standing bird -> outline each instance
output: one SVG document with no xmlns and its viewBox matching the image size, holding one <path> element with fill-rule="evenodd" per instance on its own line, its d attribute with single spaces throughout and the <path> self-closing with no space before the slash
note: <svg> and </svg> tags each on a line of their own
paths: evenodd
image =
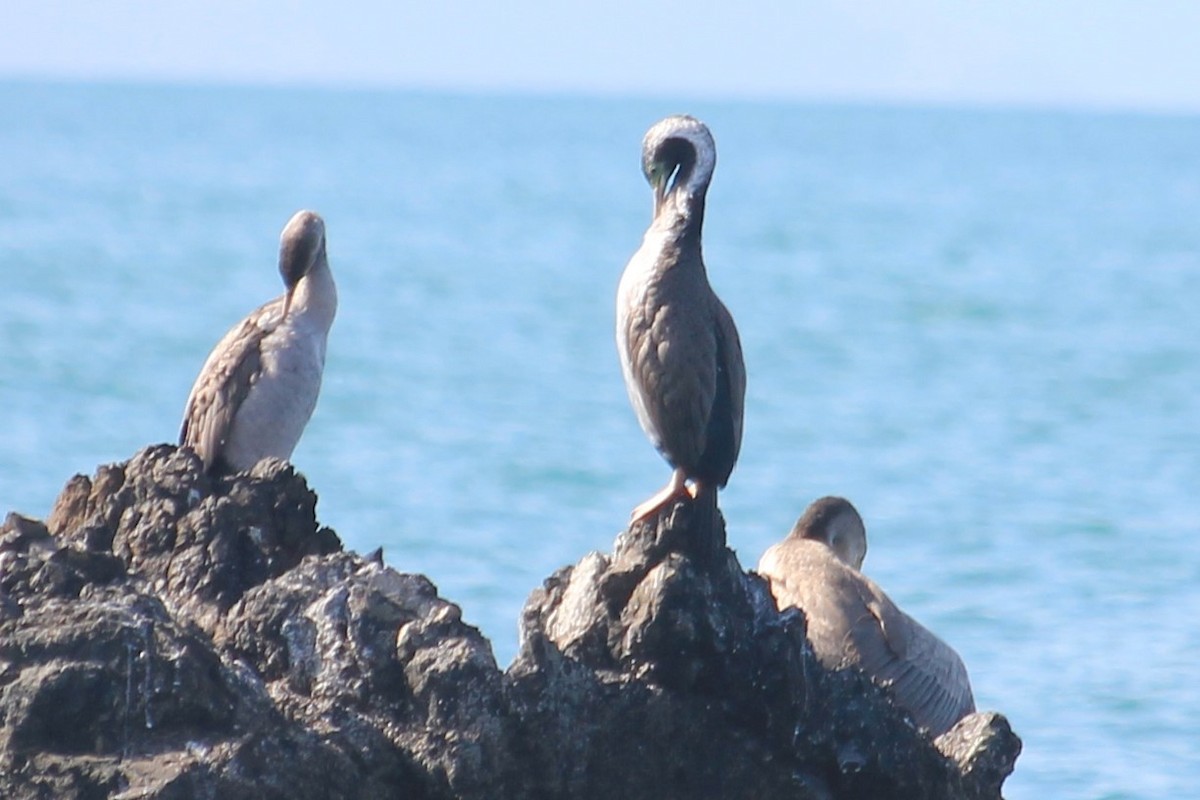
<svg viewBox="0 0 1200 800">
<path fill-rule="evenodd" d="M 779 609 L 796 606 L 805 612 L 808 638 L 819 661 L 829 670 L 851 665 L 861 669 L 876 682 L 888 688 L 896 702 L 935 737 L 950 729 L 960 718 L 976 710 L 966 668 L 957 653 L 941 639 L 900 610 L 874 582 L 859 571 L 867 548 L 864 523 L 853 505 L 841 497 L 823 497 L 810 505 L 784 540 L 766 550 L 756 570 L 767 579 Z"/>
<path fill-rule="evenodd" d="M 718 488 L 726 485 L 737 459 L 741 443 L 746 376 L 738 334 L 732 317 L 708 283 L 701 243 L 706 194 L 716 161 L 715 143 L 707 127 L 697 119 L 683 115 L 668 117 L 650 128 L 643 141 L 642 166 L 654 196 L 653 220 L 621 278 L 617 298 L 616 340 L 626 387 L 642 429 L 674 470 L 668 485 L 633 511 L 633 520 L 644 519 L 687 490 L 695 499 Z"/>
<path fill-rule="evenodd" d="M 179 443 L 195 450 L 208 472 L 233 472 L 247 470 L 266 456 L 289 460 L 315 407 L 319 393 L 325 359 L 327 336 L 336 313 L 337 293 L 327 259 L 324 221 L 312 211 L 299 211 L 289 221 L 281 233 L 279 267 L 286 289 L 284 294 L 258 308 L 230 330 L 210 353 L 188 397 Z"/>
</svg>

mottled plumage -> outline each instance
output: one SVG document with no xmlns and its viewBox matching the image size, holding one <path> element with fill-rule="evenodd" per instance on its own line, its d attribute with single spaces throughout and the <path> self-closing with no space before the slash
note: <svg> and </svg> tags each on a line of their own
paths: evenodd
<svg viewBox="0 0 1200 800">
<path fill-rule="evenodd" d="M 673 116 L 656 123 L 646 134 L 643 144 L 643 170 L 654 192 L 654 217 L 641 246 L 628 263 L 618 288 L 616 338 L 627 390 L 642 429 L 674 470 L 670 484 L 635 510 L 634 518 L 647 517 L 691 483 L 694 496 L 726 485 L 737 459 L 741 442 L 746 377 L 738 334 L 731 315 L 710 287 L 702 255 L 702 230 L 706 194 L 715 164 L 715 145 L 706 125 L 688 116 Z"/>
<path fill-rule="evenodd" d="M 336 312 L 337 294 L 327 260 L 323 219 L 313 212 L 302 211 L 293 216 L 281 234 L 279 269 L 286 286 L 285 294 L 261 306 L 236 325 L 221 339 L 206 361 L 188 397 L 179 442 L 193 449 L 211 471 L 242 471 L 268 456 L 289 459 L 317 403 L 325 357 L 326 338 Z"/>
<path fill-rule="evenodd" d="M 758 564 L 758 572 L 766 578 L 779 608 L 798 607 L 804 611 L 808 624 L 808 637 L 818 658 L 828 669 L 849 665 L 860 668 L 876 682 L 889 688 L 898 705 L 908 710 L 919 725 L 937 737 L 975 709 L 967 671 L 958 654 L 941 639 L 899 609 L 877 585 L 857 569 L 866 551 L 865 528 L 855 508 L 843 498 L 825 497 L 813 503 L 784 540 L 768 549 Z"/>
</svg>

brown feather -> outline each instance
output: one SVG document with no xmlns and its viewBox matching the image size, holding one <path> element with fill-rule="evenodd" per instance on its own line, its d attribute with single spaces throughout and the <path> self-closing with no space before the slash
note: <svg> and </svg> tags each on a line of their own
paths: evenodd
<svg viewBox="0 0 1200 800">
<path fill-rule="evenodd" d="M 261 341 L 282 322 L 284 297 L 280 297 L 265 304 L 232 328 L 218 343 L 210 354 L 188 398 L 180 434 L 180 445 L 190 447 L 200 456 L 207 470 L 218 468 L 237 412 L 262 370 Z"/>
<path fill-rule="evenodd" d="M 892 693 L 898 705 L 907 709 L 920 726 L 926 728 L 936 737 L 950 728 L 958 719 L 974 711 L 974 702 L 965 666 L 955 651 L 922 625 L 899 609 L 872 580 L 839 560 L 827 544 L 819 540 L 790 537 L 768 549 L 757 569 L 767 579 L 779 608 L 800 607 L 808 621 L 808 635 L 815 654 L 830 669 L 849 665 L 859 668 Z"/>
</svg>

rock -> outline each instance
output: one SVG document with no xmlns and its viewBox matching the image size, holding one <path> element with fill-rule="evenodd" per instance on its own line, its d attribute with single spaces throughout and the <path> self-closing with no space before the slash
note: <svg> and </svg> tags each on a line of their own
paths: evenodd
<svg viewBox="0 0 1200 800">
<path fill-rule="evenodd" d="M 1021 746 L 1000 714 L 973 714 L 933 744 L 862 674 L 821 669 L 806 646 L 801 612 L 778 613 L 762 579 L 744 571 L 725 543 L 725 525 L 716 508 L 683 502 L 619 535 L 611 556 L 593 553 L 551 577 L 530 596 L 522 617 L 520 654 L 505 674 L 498 669 L 489 643 L 425 577 L 388 569 L 379 553 L 365 558 L 343 550 L 335 533 L 316 522 L 316 497 L 288 464 L 268 460 L 235 477 L 209 478 L 191 452 L 161 445 L 67 483 L 46 524 L 11 513 L 0 530 L 0 796 L 7 798 L 633 798 L 997 798 Z"/>
<path fill-rule="evenodd" d="M 164 604 L 115 567 L 112 555 L 63 546 L 47 549 L 28 539 L 7 550 L 0 590 L 10 600 L 10 610 L 0 622 L 0 795 L 9 798 L 171 797 L 261 797 L 269 783 L 261 783 L 244 766 L 261 760 L 265 753 L 278 752 L 303 762 L 287 775 L 283 788 L 298 797 L 337 796 L 306 791 L 311 764 L 348 782 L 354 776 L 349 758 L 331 750 L 316 734 L 289 723 L 275 707 L 261 685 L 235 664 L 224 662 L 206 635 L 195 626 L 172 618 Z M 10 516 L 2 536 L 7 540 L 14 530 Z"/>
<path fill-rule="evenodd" d="M 536 786 L 541 795 L 554 797 L 873 798 L 999 797 L 999 784 L 1012 768 L 1020 743 L 1010 732 L 982 746 L 995 769 L 971 772 L 944 756 L 879 689 L 860 673 L 823 670 L 805 643 L 803 614 L 795 609 L 779 614 L 763 579 L 745 572 L 724 544 L 724 520 L 681 502 L 653 522 L 636 525 L 618 538 L 612 559 L 595 553 L 550 578 L 530 599 L 523 616 L 521 652 L 506 677 L 517 720 L 520 748 L 539 765 L 531 772 L 550 781 Z M 964 731 L 964 738 L 978 745 L 978 738 Z"/>
<path fill-rule="evenodd" d="M 296 566 L 307 555 L 337 552 L 342 547 L 333 531 L 316 526 L 315 496 L 285 463 L 267 459 L 247 474 L 215 479 L 204 474 L 201 461 L 193 453 L 164 445 L 143 450 L 124 465 L 101 467 L 93 481 L 78 475 L 68 483 L 51 512 L 49 528 L 59 539 L 93 550 L 110 551 L 121 559 L 130 571 L 143 578 L 179 614 L 186 615 L 211 633 L 220 617 L 249 589 Z"/>
<path fill-rule="evenodd" d="M 936 739 L 936 746 L 957 765 L 974 794 L 969 796 L 983 798 L 998 797 L 1004 780 L 1011 774 L 1022 747 L 1021 741 L 1012 731 L 1006 717 L 995 712 L 981 712 L 969 715 L 961 720 L 950 730 Z"/>
</svg>

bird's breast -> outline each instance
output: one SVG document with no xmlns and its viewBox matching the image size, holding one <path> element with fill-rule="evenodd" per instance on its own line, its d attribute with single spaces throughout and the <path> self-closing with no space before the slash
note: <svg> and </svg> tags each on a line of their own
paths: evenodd
<svg viewBox="0 0 1200 800">
<path fill-rule="evenodd" d="M 325 356 L 325 335 L 286 321 L 262 340 L 261 369 L 253 381 L 232 425 L 226 449 L 226 460 L 239 469 L 246 469 L 267 455 L 289 460 L 315 408 L 320 390 Z"/>
</svg>

